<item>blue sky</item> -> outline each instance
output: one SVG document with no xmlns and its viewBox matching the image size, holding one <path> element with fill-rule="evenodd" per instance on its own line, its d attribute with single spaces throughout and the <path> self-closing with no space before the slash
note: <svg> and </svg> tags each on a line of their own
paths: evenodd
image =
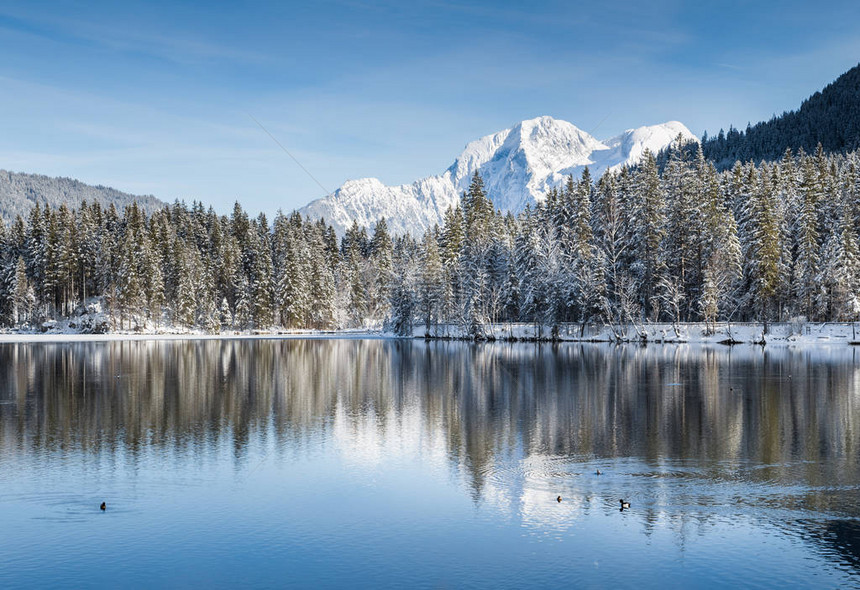
<svg viewBox="0 0 860 590">
<path fill-rule="evenodd" d="M 163 199 L 198 199 L 225 213 L 237 199 L 252 213 L 292 210 L 324 193 L 248 116 L 261 121 L 329 191 L 351 178 L 374 176 L 391 185 L 443 171 L 468 141 L 536 116 L 551 114 L 604 139 L 630 127 L 680 119 L 696 134 L 756 121 L 798 106 L 801 100 L 860 61 L 860 3 L 855 2 L 461 2 L 331 1 L 309 2 L 6 2 L 0 8 L 0 169 L 73 177 Z"/>
</svg>

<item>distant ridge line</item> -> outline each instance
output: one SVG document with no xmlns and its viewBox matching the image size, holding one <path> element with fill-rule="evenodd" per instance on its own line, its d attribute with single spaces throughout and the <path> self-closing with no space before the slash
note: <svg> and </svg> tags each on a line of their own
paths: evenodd
<svg viewBox="0 0 860 590">
<path fill-rule="evenodd" d="M 78 208 L 83 201 L 90 203 L 96 202 L 106 207 L 112 204 L 121 210 L 135 202 L 148 214 L 165 207 L 165 202 L 151 195 L 132 195 L 104 185 L 91 185 L 70 177 L 55 177 L 39 174 L 13 172 L 0 168 L 0 217 L 7 222 L 14 220 L 19 215 L 25 218 L 37 203 L 42 206 L 49 206 L 56 208 L 65 203 L 69 208 Z"/>
</svg>

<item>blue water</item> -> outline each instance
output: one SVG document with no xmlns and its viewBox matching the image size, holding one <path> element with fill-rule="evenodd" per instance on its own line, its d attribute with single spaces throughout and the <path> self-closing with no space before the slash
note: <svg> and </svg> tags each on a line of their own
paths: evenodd
<svg viewBox="0 0 860 590">
<path fill-rule="evenodd" d="M 0 345 L 0 588 L 303 587 L 830 587 L 860 586 L 860 362 L 851 347 L 804 351 L 737 347 L 560 345 L 427 343 L 378 340 L 231 340 Z M 619 511 L 619 498 L 632 502 L 630 510 Z"/>
</svg>

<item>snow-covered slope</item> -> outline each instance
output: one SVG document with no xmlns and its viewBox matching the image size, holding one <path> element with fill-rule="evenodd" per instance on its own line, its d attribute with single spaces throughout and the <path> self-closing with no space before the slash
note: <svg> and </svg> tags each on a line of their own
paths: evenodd
<svg viewBox="0 0 860 590">
<path fill-rule="evenodd" d="M 634 164 L 640 161 L 646 149 L 655 154 L 673 142 L 680 133 L 686 140 L 699 141 L 681 122 L 671 121 L 660 125 L 648 126 L 628 130 L 619 135 L 604 141 L 604 144 L 611 149 L 605 156 L 606 162 L 616 162 L 608 167 L 612 170 L 618 169 L 627 164 Z"/>
<path fill-rule="evenodd" d="M 607 170 L 638 163 L 647 148 L 655 153 L 667 146 L 680 134 L 690 140 L 697 140 L 684 125 L 676 121 L 630 130 L 602 142 L 568 122 L 546 116 L 521 122 L 512 128 L 469 143 L 452 165 L 442 174 L 421 179 L 409 185 L 387 186 L 373 178 L 348 181 L 330 196 L 309 203 L 299 212 L 314 218 L 324 217 L 340 234 L 355 220 L 361 225 L 371 226 L 384 215 L 392 232 L 420 234 L 440 221 L 447 208 L 457 203 L 475 171 L 479 170 L 489 195 L 500 209 L 517 213 L 543 199 L 550 188 L 560 185 L 570 173 L 578 177 L 587 165 L 595 179 Z"/>
</svg>

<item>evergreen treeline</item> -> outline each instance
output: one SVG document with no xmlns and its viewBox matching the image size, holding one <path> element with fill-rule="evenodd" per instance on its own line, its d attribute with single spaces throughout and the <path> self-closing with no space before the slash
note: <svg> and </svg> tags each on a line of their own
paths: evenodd
<svg viewBox="0 0 860 590">
<path fill-rule="evenodd" d="M 563 322 L 598 322 L 612 326 L 650 321 L 782 320 L 802 316 L 815 321 L 854 320 L 860 311 L 860 209 L 857 153 L 827 156 L 820 145 L 814 155 L 787 152 L 776 164 L 739 164 L 720 174 L 700 150 L 691 158 L 685 145 L 671 152 L 661 174 L 655 156 L 647 152 L 639 167 L 606 174 L 595 184 L 588 173 L 549 193 L 542 203 L 516 217 L 496 210 L 476 173 L 459 206 L 446 212 L 444 224 L 418 237 L 390 237 L 384 218 L 371 233 L 354 224 L 340 241 L 325 221 L 310 221 L 297 214 L 277 215 L 270 226 L 264 214 L 252 220 L 237 203 L 231 216 L 220 216 L 198 204 L 178 203 L 146 216 L 135 203 L 123 211 L 85 203 L 79 209 L 39 207 L 0 231 L 0 318 L 8 327 L 68 316 L 88 297 L 102 296 L 116 329 L 173 325 L 204 329 L 347 328 L 387 322 L 394 331 L 407 335 L 414 325 L 456 324 L 478 337 L 489 322 L 530 321 L 551 330 Z"/>
<path fill-rule="evenodd" d="M 729 169 L 735 161 L 777 161 L 787 149 L 813 151 L 820 143 L 826 152 L 845 153 L 860 148 L 860 64 L 842 75 L 835 81 L 806 99 L 798 110 L 785 113 L 768 121 L 750 125 L 743 131 L 730 127 L 727 133 L 721 130 L 715 138 L 702 137 L 702 145 L 705 158 L 714 162 L 719 170 Z"/>
</svg>

